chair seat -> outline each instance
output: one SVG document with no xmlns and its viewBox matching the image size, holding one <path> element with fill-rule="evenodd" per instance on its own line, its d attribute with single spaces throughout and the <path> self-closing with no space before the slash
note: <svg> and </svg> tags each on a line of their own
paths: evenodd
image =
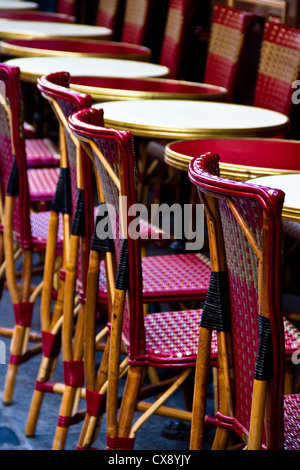
<svg viewBox="0 0 300 470">
<path fill-rule="evenodd" d="M 36 132 L 34 126 L 33 126 L 27 122 L 24 122 L 24 133 L 25 139 L 31 139 L 35 138 L 36 134 Z"/>
<path fill-rule="evenodd" d="M 283 228 L 284 234 L 293 240 L 297 242 L 300 242 L 300 223 L 287 220 L 283 220 Z"/>
<path fill-rule="evenodd" d="M 299 419 L 300 411 L 300 394 L 285 395 L 283 404 L 284 408 L 284 450 L 300 450 L 300 423 Z"/>
<path fill-rule="evenodd" d="M 31 229 L 34 247 L 37 249 L 46 249 L 46 247 L 48 236 L 48 231 L 50 215 L 50 211 L 44 211 L 42 212 L 34 212 L 30 214 L 31 220 Z M 62 214 L 59 214 L 59 221 L 57 243 L 57 247 L 59 251 L 62 248 L 63 238 L 63 225 Z"/>
<path fill-rule="evenodd" d="M 145 316 L 146 348 L 146 353 L 151 358 L 151 362 L 169 361 L 173 363 L 177 361 L 190 362 L 196 361 L 199 331 L 202 310 L 189 310 L 183 311 L 156 313 Z M 300 331 L 291 324 L 288 320 L 284 318 L 285 346 L 285 353 L 287 360 L 290 360 L 292 353 L 298 349 L 300 344 Z M 211 360 L 212 364 L 216 363 L 218 350 L 216 333 L 214 330 L 212 335 L 211 356 Z"/>
<path fill-rule="evenodd" d="M 49 166 L 53 166 L 58 167 L 60 159 L 60 154 L 54 143 L 49 139 L 44 139 L 26 138 L 25 141 L 25 146 L 27 161 L 28 166 L 32 167 Z"/>
<path fill-rule="evenodd" d="M 284 319 L 284 323 L 285 345 L 285 357 L 290 358 L 294 351 L 300 348 L 300 333 L 299 329 L 294 326 L 290 321 L 285 318 Z"/>
<path fill-rule="evenodd" d="M 205 255 L 198 253 L 189 253 L 185 254 L 180 254 L 142 257 L 143 289 L 144 300 L 151 299 L 161 300 L 182 299 L 186 296 L 189 300 L 203 298 L 206 296 L 210 280 L 211 272 L 211 267 L 209 259 Z"/>
<path fill-rule="evenodd" d="M 58 180 L 59 176 L 59 168 L 34 168 L 27 170 L 30 196 L 31 201 L 52 201 L 53 197 L 55 193 Z"/>
<path fill-rule="evenodd" d="M 199 334 L 200 323 L 202 310 L 189 310 L 183 311 L 164 312 L 147 315 L 144 320 L 145 328 L 146 356 L 148 356 L 152 364 L 164 364 L 169 365 L 176 364 L 189 365 L 194 366 L 196 362 Z M 216 363 L 218 349 L 217 348 L 217 336 L 215 330 L 212 335 L 211 354 L 211 359 L 212 363 Z"/>
<path fill-rule="evenodd" d="M 211 270 L 209 259 L 205 255 L 192 253 L 186 254 L 142 257 L 143 288 L 143 300 L 146 302 L 184 300 L 186 297 L 188 300 L 197 299 L 204 299 L 207 293 L 210 280 Z M 107 293 L 106 279 L 104 262 L 101 262 L 100 269 L 99 294 L 99 298 L 103 300 Z"/>
</svg>

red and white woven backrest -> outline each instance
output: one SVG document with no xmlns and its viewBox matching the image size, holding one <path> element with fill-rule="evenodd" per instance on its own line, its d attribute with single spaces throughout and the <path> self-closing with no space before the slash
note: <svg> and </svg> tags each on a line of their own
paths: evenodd
<svg viewBox="0 0 300 470">
<path fill-rule="evenodd" d="M 95 24 L 99 26 L 106 27 L 114 31 L 115 26 L 118 12 L 118 8 L 121 0 L 99 0 L 97 14 L 96 22 Z"/>
<path fill-rule="evenodd" d="M 300 75 L 300 30 L 285 25 L 272 22 L 267 22 L 265 25 L 258 72 L 254 98 L 254 105 L 260 107 L 266 108 L 283 113 L 289 116 L 292 105 L 292 94 L 294 90 L 292 86 L 293 81 L 297 80 Z"/>
<path fill-rule="evenodd" d="M 150 12 L 151 0 L 126 0 L 125 14 L 124 19 L 121 40 L 123 42 L 139 45 L 144 45 L 144 42 L 147 30 L 149 16 Z"/>
<path fill-rule="evenodd" d="M 228 90 L 227 100 L 230 102 L 234 100 L 235 91 L 239 75 L 239 69 L 244 47 L 251 29 L 251 25 L 255 17 L 251 13 L 232 8 L 225 5 L 215 5 L 214 10 L 207 57 L 204 80 L 206 83 L 224 87 Z"/>
<path fill-rule="evenodd" d="M 160 64 L 169 67 L 170 70 L 169 77 L 175 79 L 179 79 L 181 66 L 182 56 L 185 49 L 186 41 L 186 37 L 191 24 L 197 1 L 193 0 L 171 0 L 169 4 L 166 26 L 161 51 L 160 60 Z"/>
</svg>

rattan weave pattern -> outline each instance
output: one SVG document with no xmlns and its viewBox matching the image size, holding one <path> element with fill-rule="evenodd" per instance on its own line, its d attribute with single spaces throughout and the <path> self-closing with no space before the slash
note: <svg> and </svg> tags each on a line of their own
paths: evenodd
<svg viewBox="0 0 300 470">
<path fill-rule="evenodd" d="M 37 168 L 35 169 L 28 169 L 27 173 L 28 175 L 29 189 L 30 197 L 31 201 L 42 201 L 40 200 L 48 201 L 52 201 L 53 197 L 54 196 L 59 175 L 59 168 Z"/>
<path fill-rule="evenodd" d="M 50 165 L 59 166 L 60 154 L 58 150 L 51 141 L 50 139 L 44 139 L 26 138 L 25 141 L 25 148 L 26 152 L 27 162 L 29 166 L 43 165 L 46 166 Z"/>
<path fill-rule="evenodd" d="M 254 99 L 254 106 L 263 107 L 289 115 L 292 103 L 291 96 L 293 91 L 292 84 L 299 76 L 300 70 L 300 30 L 283 25 L 271 22 L 266 22 L 264 30 L 264 35 L 262 45 Z"/>
<path fill-rule="evenodd" d="M 121 41 L 133 44 L 143 45 L 147 28 L 147 23 L 149 12 L 150 0 L 127 0 L 126 5 L 125 15 L 122 33 Z"/>
<path fill-rule="evenodd" d="M 300 395 L 292 395 L 284 396 L 284 450 L 300 450 L 300 422 L 299 418 L 300 406 Z"/>
<path fill-rule="evenodd" d="M 237 78 L 238 66 L 242 51 L 248 32 L 252 15 L 243 11 L 223 5 L 215 5 L 210 37 L 207 60 L 206 64 L 204 82 L 224 87 L 228 90 L 227 101 L 232 101 L 234 97 L 234 92 Z"/>
<path fill-rule="evenodd" d="M 235 369 L 237 389 L 236 396 L 236 418 L 248 429 L 250 417 L 253 380 L 253 372 L 255 368 L 258 332 L 258 316 L 254 313 L 258 313 L 258 260 L 250 244 L 228 206 L 226 202 L 222 200 L 219 204 L 223 229 L 227 263 L 230 294 L 230 302 L 232 314 L 232 326 L 233 344 L 235 349 L 234 354 L 236 361 L 234 365 Z M 241 215 L 245 216 L 257 244 L 261 246 L 262 211 L 258 204 L 251 201 L 236 199 L 235 202 Z M 239 387 L 243 388 L 243 392 L 239 393 Z M 243 401 L 239 402 L 242 395 Z M 243 332 L 242 337 L 239 332 Z"/>
<path fill-rule="evenodd" d="M 172 360 L 177 358 L 195 362 L 197 354 L 198 338 L 202 310 L 188 310 L 182 311 L 164 312 L 148 315 L 145 319 L 146 345 L 146 353 L 153 357 L 164 358 Z M 216 332 L 213 332 L 212 339 L 211 356 L 212 360 L 216 360 L 217 354 L 217 345 Z"/>
</svg>

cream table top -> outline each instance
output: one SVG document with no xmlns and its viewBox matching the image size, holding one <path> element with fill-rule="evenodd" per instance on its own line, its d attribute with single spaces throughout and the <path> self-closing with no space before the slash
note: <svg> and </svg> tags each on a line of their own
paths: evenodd
<svg viewBox="0 0 300 470">
<path fill-rule="evenodd" d="M 207 101 L 181 100 L 158 100 L 116 101 L 98 104 L 94 106 L 103 108 L 105 124 L 112 127 L 130 131 L 134 134 L 143 137 L 172 139 L 183 138 L 235 136 L 272 136 L 285 133 L 289 120 L 285 115 L 262 108 Z"/>
<path fill-rule="evenodd" d="M 266 176 L 252 179 L 247 182 L 255 184 L 260 185 L 274 189 L 280 189 L 285 193 L 285 197 L 282 214 L 283 218 L 295 221 L 300 222 L 300 171 L 299 173 L 285 174 Z"/>
<path fill-rule="evenodd" d="M 38 3 L 34 2 L 27 1 L 7 0 L 0 0 L 0 10 L 33 10 L 38 9 L 39 5 Z"/>
<path fill-rule="evenodd" d="M 82 57 L 34 57 L 32 58 L 17 58 L 6 61 L 6 64 L 18 66 L 21 71 L 21 78 L 25 81 L 36 82 L 37 78 L 45 74 L 60 71 L 64 71 L 69 72 L 71 76 L 94 76 L 105 77 L 105 76 L 138 78 L 145 77 L 163 77 L 168 75 L 169 71 L 167 67 L 146 62 L 117 59 Z"/>
<path fill-rule="evenodd" d="M 72 23 L 51 22 L 43 21 L 42 22 L 36 21 L 8 20 L 0 20 L 0 39 L 11 39 L 42 38 L 73 38 L 78 39 L 89 38 L 110 39 L 112 35 L 112 30 L 104 27 L 80 24 Z"/>
</svg>

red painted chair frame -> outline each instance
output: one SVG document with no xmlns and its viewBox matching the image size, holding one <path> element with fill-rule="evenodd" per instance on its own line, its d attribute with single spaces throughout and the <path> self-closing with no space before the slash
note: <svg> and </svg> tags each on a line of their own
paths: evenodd
<svg viewBox="0 0 300 470">
<path fill-rule="evenodd" d="M 230 433 L 234 432 L 245 442 L 249 449 L 283 449 L 283 405 L 286 353 L 281 289 L 282 239 L 281 214 L 284 196 L 282 191 L 220 178 L 218 154 L 208 153 L 192 160 L 189 167 L 189 178 L 196 186 L 207 213 L 211 251 L 214 261 L 212 268 L 215 277 L 222 285 L 224 302 L 222 320 L 226 327 L 222 332 L 218 333 L 219 385 L 219 410 L 217 414 L 217 429 L 213 449 L 226 449 Z M 191 437 L 191 450 L 202 449 L 204 414 L 203 405 L 205 401 L 209 362 L 209 352 L 212 332 L 221 321 L 216 310 L 212 306 L 209 317 L 202 316 L 200 329 L 198 361 L 195 378 L 194 401 Z M 236 301 L 237 283 L 240 283 L 238 291 L 241 296 L 241 303 Z M 233 245 L 239 245 L 238 261 Z M 294 396 L 294 401 L 299 406 L 300 401 L 299 396 Z M 246 281 L 251 271 L 252 282 Z M 298 444 L 300 438 L 294 435 Z"/>
</svg>

